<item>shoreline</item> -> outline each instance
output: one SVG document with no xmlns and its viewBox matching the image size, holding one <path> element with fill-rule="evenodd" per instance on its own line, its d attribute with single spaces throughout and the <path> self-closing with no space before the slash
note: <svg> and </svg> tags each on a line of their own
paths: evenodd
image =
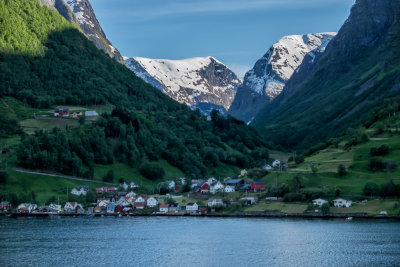
<svg viewBox="0 0 400 267">
<path fill-rule="evenodd" d="M 25 217 L 37 217 L 41 218 L 62 217 L 205 217 L 228 218 L 284 218 L 325 219 L 345 219 L 351 217 L 354 219 L 370 219 L 374 220 L 389 219 L 400 220 L 400 215 L 379 215 L 357 214 L 296 214 L 274 213 L 258 213 L 240 212 L 236 212 L 231 214 L 212 213 L 206 214 L 191 214 L 181 213 L 159 214 L 148 213 L 138 214 L 133 213 L 131 214 L 118 214 L 114 213 L 108 214 L 77 214 L 61 213 L 57 214 L 47 213 L 0 213 L 0 217 L 8 217 L 12 218 Z"/>
</svg>

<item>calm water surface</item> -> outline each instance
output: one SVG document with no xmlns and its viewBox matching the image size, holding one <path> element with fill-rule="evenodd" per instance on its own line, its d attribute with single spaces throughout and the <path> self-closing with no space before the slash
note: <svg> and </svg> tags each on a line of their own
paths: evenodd
<svg viewBox="0 0 400 267">
<path fill-rule="evenodd" d="M 394 221 L 355 220 L 351 221 L 338 220 L 216 218 L 158 217 L 87 218 L 73 218 L 42 219 L 34 218 L 0 218 L 0 266 L 181 266 L 400 266 L 400 222 Z"/>
</svg>

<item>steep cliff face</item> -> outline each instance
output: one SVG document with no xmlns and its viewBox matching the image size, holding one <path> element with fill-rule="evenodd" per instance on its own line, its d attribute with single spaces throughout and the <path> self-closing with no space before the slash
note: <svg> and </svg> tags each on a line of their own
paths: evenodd
<svg viewBox="0 0 400 267">
<path fill-rule="evenodd" d="M 296 35 L 286 36 L 282 38 L 270 48 L 264 56 L 258 60 L 252 69 L 246 73 L 242 87 L 238 87 L 238 92 L 232 105 L 229 112 L 236 117 L 245 121 L 251 120 L 263 106 L 272 100 L 281 93 L 286 83 L 292 76 L 305 58 L 312 65 L 319 59 L 320 55 L 324 52 L 327 45 L 336 33 L 320 33 L 318 34 Z"/>
<path fill-rule="evenodd" d="M 98 48 L 104 51 L 119 62 L 123 63 L 123 59 L 120 53 L 111 43 L 107 38 L 100 25 L 97 19 L 89 0 L 64 0 L 67 5 L 68 5 L 75 15 L 81 29 L 96 46 Z"/>
<path fill-rule="evenodd" d="M 176 101 L 183 103 L 193 108 L 199 108 L 203 113 L 208 114 L 213 108 L 221 110 L 223 112 L 229 109 L 235 95 L 236 88 L 242 83 L 229 68 L 213 57 L 197 58 L 193 58 L 182 60 L 151 59 L 147 58 L 135 57 L 135 58 L 126 58 L 125 63 L 136 75 L 155 87 L 159 89 Z"/>
<path fill-rule="evenodd" d="M 79 27 L 79 23 L 74 14 L 68 6 L 64 1 L 65 0 L 39 0 L 40 4 L 48 6 L 51 9 L 58 11 L 60 15 L 61 15 L 68 21 Z"/>
<path fill-rule="evenodd" d="M 341 132 L 350 127 L 357 127 L 372 108 L 380 105 L 385 98 L 396 96 L 400 91 L 400 64 L 392 59 L 400 59 L 399 39 L 400 27 L 400 2 L 393 0 L 357 0 L 351 11 L 350 15 L 336 36 L 328 45 L 325 52 L 320 58 L 315 66 L 307 67 L 307 58 L 299 68 L 299 72 L 304 71 L 306 75 L 300 76 L 294 74 L 280 96 L 261 110 L 255 119 L 253 125 L 262 130 L 267 138 L 288 148 L 304 148 Z"/>
</svg>

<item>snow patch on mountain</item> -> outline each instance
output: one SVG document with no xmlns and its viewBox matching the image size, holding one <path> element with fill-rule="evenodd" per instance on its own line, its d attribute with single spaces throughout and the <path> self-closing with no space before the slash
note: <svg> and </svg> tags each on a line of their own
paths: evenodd
<svg viewBox="0 0 400 267">
<path fill-rule="evenodd" d="M 178 102 L 191 106 L 198 106 L 200 103 L 220 106 L 227 110 L 233 101 L 236 89 L 241 83 L 234 73 L 225 65 L 213 57 L 198 57 L 180 60 L 154 59 L 139 57 L 125 59 L 125 64 L 140 78 L 159 89 Z"/>
<path fill-rule="evenodd" d="M 272 99 L 279 95 L 284 87 L 286 82 L 301 64 L 305 56 L 308 54 L 313 58 L 314 52 L 321 53 L 324 51 L 329 42 L 337 33 L 316 33 L 318 34 L 294 35 L 286 36 L 282 38 L 270 48 L 266 54 L 255 64 L 254 68 L 245 75 L 244 84 L 260 95 L 266 95 Z"/>
</svg>

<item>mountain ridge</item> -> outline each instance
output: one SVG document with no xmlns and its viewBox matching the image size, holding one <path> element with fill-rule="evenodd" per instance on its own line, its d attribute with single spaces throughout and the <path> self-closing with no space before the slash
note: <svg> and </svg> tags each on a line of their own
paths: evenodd
<svg viewBox="0 0 400 267">
<path fill-rule="evenodd" d="M 136 75 L 155 87 L 162 91 L 177 102 L 185 104 L 193 108 L 199 108 L 203 113 L 210 114 L 209 107 L 211 106 L 224 112 L 229 108 L 233 100 L 237 88 L 241 82 L 233 72 L 224 64 L 213 57 L 210 56 L 206 57 L 195 57 L 181 60 L 153 59 L 140 57 L 126 58 L 125 63 Z"/>
<path fill-rule="evenodd" d="M 284 36 L 277 42 L 271 46 L 264 56 L 257 61 L 252 69 L 246 73 L 243 83 L 239 88 L 231 107 L 229 113 L 238 118 L 248 122 L 254 118 L 260 109 L 279 95 L 282 91 L 286 83 L 298 69 L 298 68 L 306 57 L 313 63 L 324 51 L 327 45 L 336 33 L 314 33 L 316 34 L 294 35 Z"/>
</svg>

